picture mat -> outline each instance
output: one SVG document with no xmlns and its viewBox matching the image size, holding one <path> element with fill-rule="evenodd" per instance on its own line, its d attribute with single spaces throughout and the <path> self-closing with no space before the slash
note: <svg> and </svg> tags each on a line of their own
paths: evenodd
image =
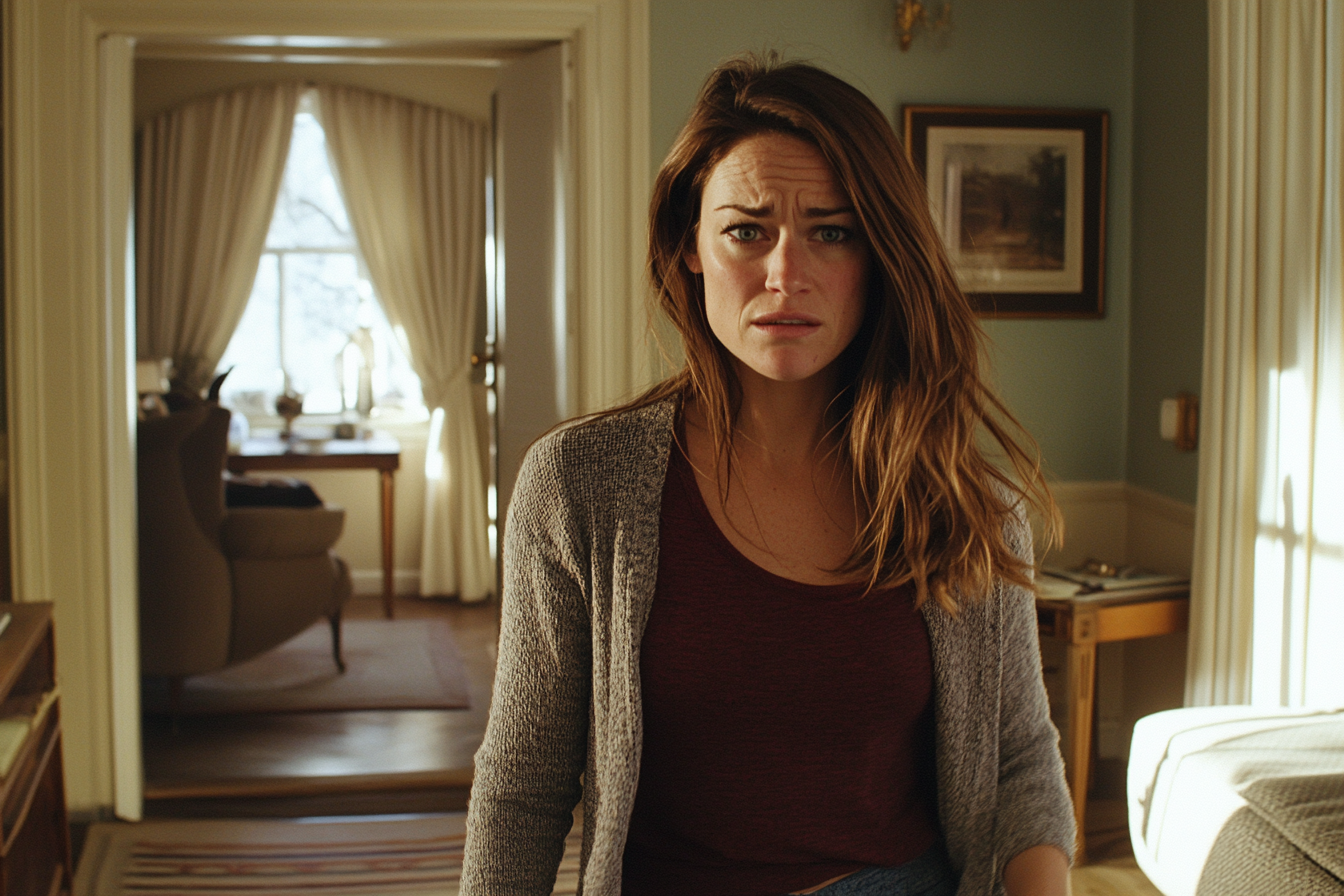
<svg viewBox="0 0 1344 896">
<path fill-rule="evenodd" d="M 969 293 L 1077 293 L 1083 290 L 1084 132 L 1072 129 L 1001 128 L 930 126 L 927 130 L 927 174 L 930 205 L 943 234 L 944 242 L 962 289 Z M 1065 156 L 1064 265 L 1060 271 L 1004 268 L 995 263 L 992 253 L 969 253 L 961 251 L 962 204 L 958 196 L 962 159 L 973 153 L 989 167 L 1004 157 L 1023 159 L 1043 147 L 1060 148 Z M 1013 147 L 1017 152 L 995 151 Z"/>
</svg>

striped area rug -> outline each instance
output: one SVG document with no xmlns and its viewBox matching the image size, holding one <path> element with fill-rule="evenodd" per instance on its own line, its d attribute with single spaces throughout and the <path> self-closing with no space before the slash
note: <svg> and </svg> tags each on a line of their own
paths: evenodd
<svg viewBox="0 0 1344 896">
<path fill-rule="evenodd" d="M 188 821 L 96 824 L 90 828 L 74 885 L 74 896 L 280 896 L 422 896 L 454 896 L 458 893 L 465 825 L 462 813 L 411 818 L 307 821 L 261 820 Z M 572 896 L 576 891 L 581 833 L 577 825 L 568 838 L 554 896 Z"/>
</svg>

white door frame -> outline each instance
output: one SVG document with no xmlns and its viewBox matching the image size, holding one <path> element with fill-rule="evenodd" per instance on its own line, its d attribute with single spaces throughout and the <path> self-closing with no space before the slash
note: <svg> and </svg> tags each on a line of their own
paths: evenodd
<svg viewBox="0 0 1344 896">
<path fill-rule="evenodd" d="M 132 295 L 127 286 L 131 187 L 131 69 L 136 41 L 154 40 L 229 46 L 242 36 L 321 36 L 361 43 L 461 43 L 520 40 L 566 40 L 574 50 L 578 209 L 574 322 L 579 336 L 573 365 L 580 411 L 593 410 L 626 395 L 649 378 L 642 252 L 648 173 L 648 0 L 159 0 L 4 0 L 5 121 L 4 218 L 13 566 L 16 599 L 54 603 L 69 804 L 75 813 L 114 809 L 122 818 L 139 818 L 142 802 L 137 659 Z"/>
</svg>

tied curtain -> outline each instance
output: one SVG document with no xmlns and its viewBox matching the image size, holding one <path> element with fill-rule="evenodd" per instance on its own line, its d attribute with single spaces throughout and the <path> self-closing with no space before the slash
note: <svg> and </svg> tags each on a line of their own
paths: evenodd
<svg viewBox="0 0 1344 896">
<path fill-rule="evenodd" d="M 150 119 L 141 132 L 136 234 L 137 298 L 137 357 L 144 359 L 173 358 L 175 383 L 197 392 L 208 384 L 246 307 L 277 199 L 301 87 L 296 84 L 264 84 L 194 101 Z"/>
<path fill-rule="evenodd" d="M 317 87 L 321 121 L 353 227 L 378 296 L 394 329 L 402 336 L 432 415 L 426 462 L 426 489 L 420 590 L 423 595 L 456 595 L 465 601 L 481 600 L 494 590 L 494 570 L 489 551 L 484 480 L 470 381 L 470 362 L 484 262 L 485 175 L 488 143 L 486 126 L 437 108 L 354 88 L 330 85 Z"/>
<path fill-rule="evenodd" d="M 1209 231 L 1203 387 L 1204 416 L 1193 578 L 1187 704 L 1237 703 L 1290 706 L 1344 704 L 1344 402 L 1344 235 L 1340 226 L 1344 197 L 1344 12 L 1335 0 L 1212 0 L 1210 14 Z"/>
</svg>

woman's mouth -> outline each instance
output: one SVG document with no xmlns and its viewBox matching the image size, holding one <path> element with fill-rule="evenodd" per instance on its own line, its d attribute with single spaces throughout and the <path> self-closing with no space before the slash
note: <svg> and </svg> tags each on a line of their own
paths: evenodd
<svg viewBox="0 0 1344 896">
<path fill-rule="evenodd" d="M 752 321 L 753 328 L 772 336 L 783 337 L 807 335 L 822 326 L 820 321 L 810 316 L 787 313 L 776 313 L 761 316 Z"/>
</svg>

